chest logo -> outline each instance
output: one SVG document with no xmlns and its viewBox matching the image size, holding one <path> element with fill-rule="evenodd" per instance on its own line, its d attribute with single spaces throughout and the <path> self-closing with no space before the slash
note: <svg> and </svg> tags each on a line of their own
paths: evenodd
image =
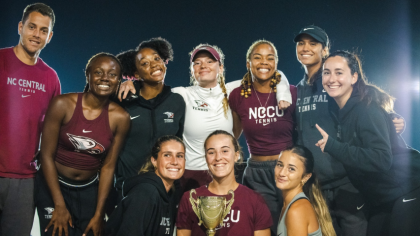
<svg viewBox="0 0 420 236">
<path fill-rule="evenodd" d="M 93 139 L 87 137 L 81 136 L 77 136 L 72 134 L 66 133 L 69 138 L 70 142 L 74 145 L 76 153 L 77 152 L 86 152 L 92 154 L 100 154 L 104 152 L 105 148 L 99 143 Z"/>
<path fill-rule="evenodd" d="M 174 113 L 172 112 L 167 111 L 167 112 L 162 113 L 166 115 L 167 115 L 167 119 L 164 119 L 164 122 L 167 123 L 173 123 Z"/>
<path fill-rule="evenodd" d="M 197 106 L 193 106 L 193 109 L 195 110 L 202 111 L 206 111 L 207 113 L 209 105 L 205 102 L 201 100 L 194 100 Z"/>
</svg>

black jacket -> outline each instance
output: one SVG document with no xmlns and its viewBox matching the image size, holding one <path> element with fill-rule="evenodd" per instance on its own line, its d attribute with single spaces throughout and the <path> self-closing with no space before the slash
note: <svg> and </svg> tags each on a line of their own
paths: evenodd
<svg viewBox="0 0 420 236">
<path fill-rule="evenodd" d="M 184 128 L 185 112 L 185 102 L 181 95 L 172 93 L 170 86 L 164 86 L 163 91 L 155 98 L 146 101 L 142 96 L 138 96 L 128 101 L 123 101 L 122 105 L 130 115 L 131 119 L 131 127 L 127 136 L 123 147 L 120 153 L 117 164 L 116 173 L 117 180 L 116 187 L 120 190 L 123 181 L 128 178 L 136 175 L 149 156 L 152 147 L 158 138 L 164 135 L 175 135 L 182 138 Z M 139 91 L 139 87 L 135 87 Z"/>
<path fill-rule="evenodd" d="M 322 68 L 314 75 L 315 80 L 311 86 L 307 82 L 307 76 L 306 74 L 297 86 L 298 92 L 298 97 L 296 107 L 296 113 L 298 137 L 297 143 L 306 147 L 311 151 L 315 159 L 315 163 L 314 170 L 320 182 L 323 189 L 328 189 L 340 186 L 349 182 L 346 171 L 341 163 L 337 160 L 331 157 L 328 153 L 324 153 L 314 144 L 323 138 L 315 126 L 317 124 L 330 134 L 336 133 L 337 129 L 331 116 L 328 111 L 328 101 L 332 100 L 323 88 L 322 83 Z"/>
<path fill-rule="evenodd" d="M 358 92 L 354 90 L 350 98 L 342 109 L 339 110 L 337 106 L 330 107 L 330 111 L 337 121 L 339 125 L 337 135 L 330 133 L 324 151 L 329 153 L 343 164 L 353 185 L 358 189 L 371 204 L 375 206 L 392 201 L 393 201 L 416 188 L 420 187 L 420 153 L 406 146 L 400 136 L 396 134 L 395 128 L 389 117 L 388 113 L 374 102 L 368 105 L 365 101 L 360 101 L 360 97 Z M 336 103 L 332 99 L 329 103 Z"/>
<path fill-rule="evenodd" d="M 124 182 L 123 193 L 124 197 L 112 214 L 106 224 L 105 231 L 105 235 L 114 236 L 173 236 L 175 217 L 175 207 L 173 203 L 172 189 L 168 194 L 160 177 L 153 172 L 149 172 L 128 179 Z"/>
</svg>

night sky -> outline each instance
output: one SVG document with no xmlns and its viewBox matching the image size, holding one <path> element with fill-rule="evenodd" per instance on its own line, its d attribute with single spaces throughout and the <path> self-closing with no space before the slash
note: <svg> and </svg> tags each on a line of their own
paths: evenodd
<svg viewBox="0 0 420 236">
<path fill-rule="evenodd" d="M 392 1 L 367 0 L 337 1 L 295 1 L 291 0 L 261 1 L 141 1 L 43 1 L 54 9 L 56 16 L 53 39 L 41 53 L 41 58 L 57 71 L 61 82 L 63 93 L 82 91 L 85 85 L 84 68 L 89 58 L 96 53 L 104 51 L 116 54 L 122 51 L 135 48 L 141 41 L 160 36 L 172 43 L 175 54 L 174 61 L 169 63 L 165 83 L 171 86 L 189 86 L 189 52 L 200 43 L 207 43 L 219 46 L 226 55 L 225 65 L 227 82 L 240 79 L 246 72 L 245 54 L 252 42 L 259 39 L 267 39 L 275 44 L 279 53 L 278 68 L 284 72 L 291 84 L 296 84 L 303 78 L 303 70 L 296 58 L 293 39 L 302 27 L 312 24 L 319 26 L 327 31 L 332 44 L 332 51 L 340 49 L 356 51 L 362 55 L 364 70 L 369 80 L 384 89 L 396 98 L 395 110 L 406 119 L 407 128 L 403 135 L 408 144 L 420 150 L 420 125 L 418 121 L 420 114 L 419 82 L 420 74 L 420 34 L 419 1 L 396 0 Z M 18 42 L 17 26 L 26 5 L 34 2 L 23 0 L 6 2 L 2 0 L 0 23 L 2 34 L 0 38 L 0 47 L 15 46 Z"/>
</svg>

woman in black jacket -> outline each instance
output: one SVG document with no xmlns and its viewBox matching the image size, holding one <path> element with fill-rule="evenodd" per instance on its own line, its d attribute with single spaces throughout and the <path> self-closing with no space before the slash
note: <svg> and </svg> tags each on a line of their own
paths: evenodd
<svg viewBox="0 0 420 236">
<path fill-rule="evenodd" d="M 397 134 L 387 112 L 391 112 L 393 108 L 393 98 L 382 90 L 375 86 L 367 83 L 362 70 L 360 61 L 356 55 L 345 51 L 338 51 L 331 54 L 325 62 L 323 69 L 323 87 L 336 103 L 330 102 L 330 111 L 337 121 L 338 127 L 337 135 L 329 136 L 321 127 L 317 126 L 323 138 L 316 144 L 323 151 L 328 153 L 343 164 L 353 185 L 364 195 L 370 208 L 370 213 L 368 227 L 368 235 L 416 235 L 420 230 L 420 224 L 416 221 L 420 215 L 420 153 L 406 146 L 404 142 Z"/>
<path fill-rule="evenodd" d="M 167 40 L 160 38 L 153 38 L 143 42 L 134 50 L 127 51 L 117 56 L 120 60 L 123 68 L 122 73 L 124 77 L 134 77 L 140 81 L 140 87 L 136 88 L 137 93 L 132 95 L 129 99 L 122 102 L 122 105 L 130 115 L 131 121 L 131 127 L 127 136 L 126 141 L 118 159 L 116 174 L 116 187 L 119 193 L 118 200 L 122 197 L 121 192 L 123 180 L 136 175 L 141 166 L 146 163 L 147 159 L 150 155 L 150 149 L 159 137 L 166 135 L 175 135 L 180 138 L 182 138 L 184 128 L 185 112 L 185 102 L 181 95 L 172 93 L 170 86 L 164 85 L 167 69 L 166 64 L 173 59 L 173 53 L 172 46 Z"/>
<path fill-rule="evenodd" d="M 148 236 L 173 235 L 174 223 L 174 217 L 176 213 L 175 203 L 173 201 L 173 191 L 174 181 L 182 177 L 185 169 L 185 146 L 181 139 L 172 135 L 168 135 L 159 138 L 153 147 L 151 156 L 147 162 L 142 168 L 139 175 L 128 179 L 124 182 L 123 191 L 124 198 L 118 205 L 108 221 L 106 227 L 106 235 L 115 235 L 120 236 L 127 235 Z"/>
</svg>

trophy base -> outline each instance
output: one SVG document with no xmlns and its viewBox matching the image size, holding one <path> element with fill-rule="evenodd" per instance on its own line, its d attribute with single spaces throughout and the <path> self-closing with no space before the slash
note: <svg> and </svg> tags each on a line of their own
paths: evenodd
<svg viewBox="0 0 420 236">
<path fill-rule="evenodd" d="M 209 236 L 214 236 L 216 234 L 216 230 L 214 229 L 210 229 L 206 230 L 206 235 Z"/>
</svg>

